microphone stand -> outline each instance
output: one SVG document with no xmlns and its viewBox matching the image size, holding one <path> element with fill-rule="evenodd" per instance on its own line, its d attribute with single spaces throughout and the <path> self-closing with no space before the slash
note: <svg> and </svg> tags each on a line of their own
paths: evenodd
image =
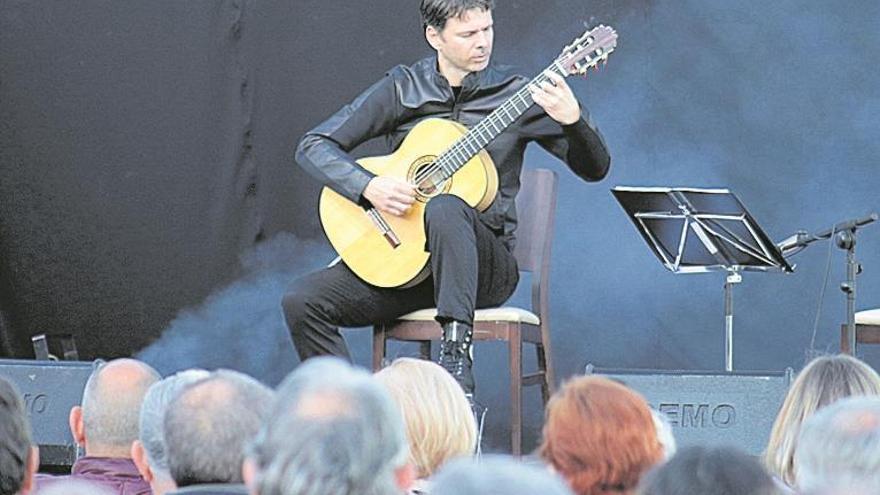
<svg viewBox="0 0 880 495">
<path fill-rule="evenodd" d="M 878 213 L 873 213 L 862 218 L 841 222 L 830 228 L 813 235 L 809 235 L 801 231 L 778 245 L 784 256 L 795 254 L 812 242 L 822 239 L 827 239 L 834 235 L 837 247 L 847 251 L 847 277 L 845 282 L 841 283 L 840 288 L 846 295 L 847 300 L 846 309 L 847 313 L 846 326 L 847 341 L 851 354 L 855 353 L 856 342 L 855 319 L 856 283 L 856 276 L 862 272 L 862 265 L 856 261 L 855 253 L 856 239 L 856 232 L 858 228 L 878 220 Z"/>
<path fill-rule="evenodd" d="M 856 276 L 862 272 L 862 265 L 856 261 L 855 255 L 856 237 L 856 226 L 852 226 L 850 229 L 841 231 L 835 236 L 836 244 L 840 249 L 846 250 L 847 254 L 846 266 L 847 278 L 845 282 L 841 283 L 840 288 L 846 295 L 847 303 L 847 309 L 846 332 L 849 349 L 851 354 L 855 355 L 856 343 L 855 314 L 856 286 Z"/>
</svg>

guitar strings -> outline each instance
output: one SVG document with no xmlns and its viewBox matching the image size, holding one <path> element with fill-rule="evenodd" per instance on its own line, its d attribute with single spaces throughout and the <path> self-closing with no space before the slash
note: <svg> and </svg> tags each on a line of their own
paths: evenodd
<svg viewBox="0 0 880 495">
<path fill-rule="evenodd" d="M 414 179 L 417 189 L 422 190 L 423 182 L 439 171 L 446 172 L 446 176 L 441 178 L 440 182 L 445 180 L 466 163 L 534 104 L 528 89 L 531 85 L 539 85 L 549 80 L 545 73 L 546 70 L 551 70 L 560 75 L 559 66 L 554 62 L 503 104 L 491 113 L 445 151 L 429 166 L 418 172 Z M 475 150 L 469 150 L 468 146 L 474 143 L 472 136 L 476 135 L 478 143 L 483 131 L 487 131 L 489 137 L 484 144 L 476 145 Z M 460 164 L 445 163 L 454 156 L 459 156 Z M 519 98 L 525 106 L 522 111 L 514 101 Z M 502 112 L 511 120 L 505 124 Z M 493 137 L 489 124 L 497 131 Z M 500 123 L 500 128 L 495 125 Z M 513 109 L 513 114 L 509 111 Z"/>
<path fill-rule="evenodd" d="M 524 112 L 533 104 L 526 86 L 518 92 L 500 107 L 494 111 L 464 136 L 455 143 L 446 151 L 429 167 L 420 172 L 416 178 L 416 185 L 420 185 L 426 179 L 441 169 L 448 174 L 456 170 L 456 165 L 446 163 L 450 157 L 458 156 L 462 163 L 458 167 L 464 164 L 494 138 L 492 130 L 488 128 L 490 124 L 497 131 L 496 136 Z M 476 145 L 474 150 L 467 149 L 470 145 L 474 144 L 473 135 L 480 137 L 485 130 L 490 137 L 485 143 Z M 546 77 L 542 73 L 528 84 L 540 84 L 542 77 Z M 521 111 L 514 101 L 518 97 L 525 106 Z M 510 123 L 504 123 L 502 112 L 506 113 L 511 119 Z M 511 107 L 515 112 L 521 114 L 513 117 L 510 112 Z M 442 177 L 443 181 L 449 177 Z"/>
</svg>

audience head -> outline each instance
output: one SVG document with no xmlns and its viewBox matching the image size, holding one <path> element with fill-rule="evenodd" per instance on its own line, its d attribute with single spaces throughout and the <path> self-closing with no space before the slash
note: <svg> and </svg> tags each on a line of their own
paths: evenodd
<svg viewBox="0 0 880 495">
<path fill-rule="evenodd" d="M 419 478 L 426 478 L 432 475 L 448 460 L 455 457 L 472 455 L 476 449 L 477 433 L 476 420 L 462 388 L 449 373 L 436 363 L 420 359 L 402 358 L 396 360 L 389 366 L 378 372 L 375 376 L 384 386 L 399 407 L 403 417 L 409 444 L 409 458 Z"/>
<path fill-rule="evenodd" d="M 880 397 L 848 397 L 822 409 L 804 422 L 794 455 L 797 487 L 801 492 L 813 492 L 880 493 Z"/>
<path fill-rule="evenodd" d="M 39 465 L 38 453 L 36 447 L 32 445 L 30 426 L 20 394 L 12 384 L 0 376 L 0 495 L 26 494 L 30 492 L 33 486 L 33 477 Z"/>
<path fill-rule="evenodd" d="M 212 373 L 209 377 L 188 385 L 174 397 L 168 405 L 163 424 L 168 469 L 172 478 L 178 487 L 200 484 L 226 484 L 242 482 L 242 465 L 245 447 L 251 442 L 268 416 L 274 399 L 274 391 L 245 374 L 229 370 L 220 370 Z"/>
<path fill-rule="evenodd" d="M 194 369 L 175 373 L 150 386 L 144 398 L 139 418 L 139 440 L 132 444 L 132 458 L 137 466 L 140 473 L 151 485 L 154 495 L 161 495 L 175 487 L 168 468 L 166 449 L 163 432 L 163 424 L 164 416 L 170 402 L 184 387 L 210 376 L 209 371 Z"/>
<path fill-rule="evenodd" d="M 497 456 L 487 456 L 479 461 L 472 459 L 458 459 L 450 462 L 442 468 L 435 478 L 430 490 L 431 495 L 571 495 L 571 490 L 564 481 L 546 468 L 524 464 L 509 457 Z"/>
<path fill-rule="evenodd" d="M 70 427 L 75 441 L 85 448 L 86 455 L 101 457 L 130 458 L 132 444 L 138 437 L 138 425 L 141 406 L 145 394 L 149 387 L 160 379 L 159 374 L 147 364 L 133 359 L 118 359 L 98 365 L 86 383 L 81 404 L 71 409 L 70 416 Z"/>
<path fill-rule="evenodd" d="M 541 456 L 568 481 L 574 492 L 579 495 L 627 494 L 635 489 L 642 474 L 663 458 L 663 449 L 659 442 L 649 406 L 640 395 L 621 384 L 599 376 L 584 376 L 569 381 L 553 396 L 548 404 L 541 448 Z"/>
<path fill-rule="evenodd" d="M 880 395 L 880 377 L 870 366 L 851 356 L 840 354 L 815 358 L 803 368 L 790 387 L 773 426 L 764 459 L 765 464 L 769 471 L 790 486 L 796 485 L 794 455 L 801 426 L 803 422 L 821 408 L 847 396 Z"/>
<path fill-rule="evenodd" d="M 667 462 L 657 467 L 644 476 L 638 491 L 638 495 L 684 495 L 701 494 L 724 495 L 775 495 L 779 494 L 776 484 L 757 459 L 731 447 L 689 447 L 681 450 Z"/>
<path fill-rule="evenodd" d="M 246 477 L 252 493 L 263 495 L 383 495 L 403 493 L 412 482 L 413 472 L 407 461 L 407 446 L 403 423 L 399 410 L 382 386 L 369 374 L 335 358 L 320 357 L 304 361 L 279 387 L 276 406 L 254 445 L 246 469 Z"/>
</svg>

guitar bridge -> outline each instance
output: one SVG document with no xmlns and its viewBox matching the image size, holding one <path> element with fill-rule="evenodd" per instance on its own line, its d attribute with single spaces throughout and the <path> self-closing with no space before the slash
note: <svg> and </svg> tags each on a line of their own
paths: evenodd
<svg viewBox="0 0 880 495">
<path fill-rule="evenodd" d="M 399 239 L 396 235 L 391 229 L 383 233 L 383 237 L 388 241 L 392 248 L 396 248 L 400 246 L 401 243 Z"/>
<path fill-rule="evenodd" d="M 394 232 L 390 225 L 384 220 L 379 212 L 374 208 L 369 208 L 366 212 L 373 222 L 376 227 L 392 248 L 395 249 L 401 245 L 400 239 Z"/>
</svg>

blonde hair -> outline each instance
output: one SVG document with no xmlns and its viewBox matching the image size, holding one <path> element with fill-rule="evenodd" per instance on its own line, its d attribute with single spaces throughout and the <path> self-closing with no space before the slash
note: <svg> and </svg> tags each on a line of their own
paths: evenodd
<svg viewBox="0 0 880 495">
<path fill-rule="evenodd" d="M 461 387 L 449 373 L 437 364 L 429 361 L 409 358 L 400 358 L 374 375 L 386 388 L 399 407 L 403 416 L 410 450 L 410 461 L 417 470 L 419 478 L 427 478 L 437 471 L 445 462 L 455 457 L 472 455 L 476 447 L 477 431 L 476 422 L 468 401 Z"/>
<path fill-rule="evenodd" d="M 795 486 L 794 453 L 802 424 L 819 409 L 845 397 L 864 395 L 880 395 L 880 376 L 867 364 L 849 355 L 839 354 L 818 357 L 809 362 L 798 375 L 790 387 L 773 426 L 764 458 L 765 465 L 769 471 L 790 486 Z"/>
</svg>

